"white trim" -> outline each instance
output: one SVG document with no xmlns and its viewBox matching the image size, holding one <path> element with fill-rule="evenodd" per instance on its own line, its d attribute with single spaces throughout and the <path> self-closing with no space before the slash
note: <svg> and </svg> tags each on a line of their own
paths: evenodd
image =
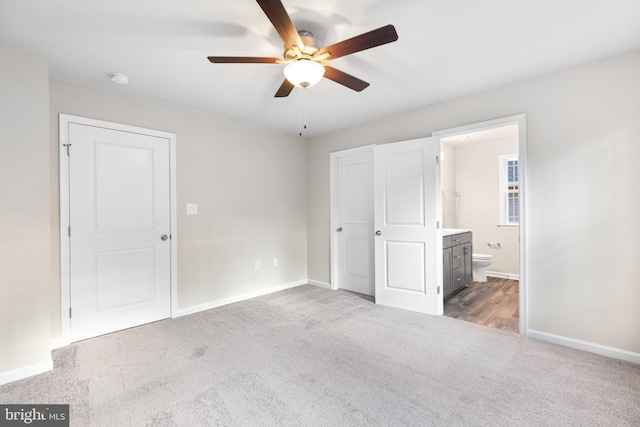
<svg viewBox="0 0 640 427">
<path fill-rule="evenodd" d="M 531 329 L 529 329 L 529 337 L 535 339 L 554 344 L 572 348 L 597 354 L 637 364 L 640 364 L 640 353 L 638 353 L 585 341 L 575 339 L 553 334 Z"/>
<path fill-rule="evenodd" d="M 489 276 L 499 278 L 515 280 L 519 280 L 519 275 L 510 273 L 498 272 L 486 271 L 486 275 Z"/>
<path fill-rule="evenodd" d="M 503 229 L 509 229 L 518 230 L 519 226 L 520 225 L 510 224 L 497 224 L 497 227 Z"/>
<path fill-rule="evenodd" d="M 13 370 L 5 372 L 0 373 L 0 385 L 6 384 L 15 381 L 30 377 L 39 374 L 49 371 L 53 370 L 53 361 L 51 358 L 42 362 L 26 366 Z"/>
<path fill-rule="evenodd" d="M 440 138 L 435 138 L 435 148 L 436 156 L 435 175 L 436 197 L 435 201 L 436 209 L 436 277 L 438 290 L 437 295 L 437 315 L 444 315 L 444 276 L 443 253 L 443 219 L 442 214 L 443 210 L 442 199 L 442 175 L 443 153 Z"/>
<path fill-rule="evenodd" d="M 238 302 L 273 293 L 307 284 L 308 280 L 302 280 L 293 282 L 264 289 L 230 297 L 212 301 L 202 304 L 181 309 L 179 309 L 172 313 L 172 318 L 180 317 L 192 314 Z"/>
<path fill-rule="evenodd" d="M 307 283 L 311 285 L 330 290 L 333 289 L 330 283 L 323 282 L 310 279 L 307 279 Z"/>
<path fill-rule="evenodd" d="M 170 277 L 171 283 L 170 287 L 171 311 L 172 314 L 178 310 L 178 276 L 177 267 L 178 253 L 177 249 L 178 245 L 177 208 L 177 176 L 176 155 L 177 149 L 176 144 L 177 142 L 175 134 L 169 134 L 170 166 L 170 220 L 171 234 L 170 256 L 171 260 L 170 267 Z"/>
<path fill-rule="evenodd" d="M 331 283 L 329 288 L 335 290 L 339 289 L 338 259 L 338 240 L 335 236 L 334 230 L 336 230 L 339 224 L 338 211 L 338 193 L 337 189 L 338 181 L 338 161 L 341 157 L 374 152 L 375 144 L 371 144 L 364 146 L 332 152 L 330 154 L 330 261 Z"/>
<path fill-rule="evenodd" d="M 528 298 L 527 285 L 528 263 L 527 240 L 527 229 L 526 225 L 527 213 L 527 206 L 526 202 L 527 198 L 527 178 L 526 174 L 527 170 L 526 129 L 526 113 L 516 115 L 448 129 L 433 132 L 432 135 L 438 138 L 438 144 L 441 138 L 477 131 L 514 124 L 518 124 L 518 133 L 519 147 L 518 151 L 519 159 L 519 186 L 520 194 L 519 201 L 520 205 L 519 244 L 520 257 L 519 262 L 520 276 L 519 285 L 519 333 L 524 336 L 529 336 L 528 323 Z"/>
<path fill-rule="evenodd" d="M 60 255 L 61 277 L 61 338 L 55 341 L 56 348 L 71 344 L 71 336 L 70 319 L 68 315 L 70 304 L 70 284 L 69 257 L 70 243 L 67 228 L 69 224 L 69 161 L 64 144 L 69 143 L 69 124 L 73 123 L 147 135 L 162 138 L 169 139 L 170 161 L 170 233 L 171 237 L 170 246 L 171 263 L 170 267 L 171 293 L 171 316 L 177 309 L 177 219 L 176 176 L 176 135 L 171 133 L 99 120 L 65 114 L 59 114 L 59 138 L 60 192 Z"/>
</svg>

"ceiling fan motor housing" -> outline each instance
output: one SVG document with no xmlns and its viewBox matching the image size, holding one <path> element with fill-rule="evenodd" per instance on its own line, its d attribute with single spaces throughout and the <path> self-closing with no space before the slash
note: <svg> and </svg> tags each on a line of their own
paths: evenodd
<svg viewBox="0 0 640 427">
<path fill-rule="evenodd" d="M 318 51 L 320 47 L 318 42 L 310 31 L 302 30 L 298 32 L 303 44 L 299 51 L 299 53 L 297 48 L 288 49 L 285 45 L 285 49 L 283 57 L 285 61 L 292 61 L 300 59 L 311 59 L 314 53 Z"/>
</svg>

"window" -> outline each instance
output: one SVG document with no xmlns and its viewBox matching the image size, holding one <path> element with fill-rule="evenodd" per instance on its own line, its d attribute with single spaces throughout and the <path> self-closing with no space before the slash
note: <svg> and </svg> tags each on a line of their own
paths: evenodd
<svg viewBox="0 0 640 427">
<path fill-rule="evenodd" d="M 500 185 L 500 211 L 499 226 L 506 227 L 518 227 L 520 217 L 519 206 L 519 177 L 518 154 L 509 154 L 500 156 L 500 169 L 499 173 Z"/>
</svg>

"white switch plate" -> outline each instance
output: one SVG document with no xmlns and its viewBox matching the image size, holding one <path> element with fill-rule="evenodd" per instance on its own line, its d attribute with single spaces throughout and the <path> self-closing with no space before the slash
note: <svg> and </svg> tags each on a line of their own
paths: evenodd
<svg viewBox="0 0 640 427">
<path fill-rule="evenodd" d="M 278 258 L 273 258 L 273 267 L 277 267 L 278 265 Z"/>
<path fill-rule="evenodd" d="M 198 213 L 198 204 L 196 203 L 187 203 L 186 206 L 186 214 L 189 215 L 197 215 Z"/>
<path fill-rule="evenodd" d="M 259 261 L 255 261 L 255 270 L 260 270 L 261 268 L 261 262 Z"/>
</svg>

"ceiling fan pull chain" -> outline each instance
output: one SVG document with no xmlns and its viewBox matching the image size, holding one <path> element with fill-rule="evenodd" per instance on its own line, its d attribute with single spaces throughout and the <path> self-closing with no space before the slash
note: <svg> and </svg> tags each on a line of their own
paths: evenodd
<svg viewBox="0 0 640 427">
<path fill-rule="evenodd" d="M 303 136 L 302 128 L 303 130 L 303 123 L 304 119 L 303 114 L 303 97 L 302 99 L 303 94 L 301 93 L 304 91 L 299 91 L 299 136 Z"/>
<path fill-rule="evenodd" d="M 307 97 L 306 88 L 303 88 L 303 104 L 302 108 L 303 112 L 303 129 L 306 130 L 307 128 Z"/>
</svg>

